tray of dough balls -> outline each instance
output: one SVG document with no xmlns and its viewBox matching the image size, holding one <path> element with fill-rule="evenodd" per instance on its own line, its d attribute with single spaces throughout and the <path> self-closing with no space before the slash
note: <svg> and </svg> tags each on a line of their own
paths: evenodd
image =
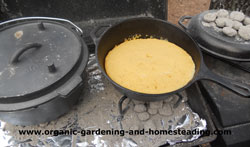
<svg viewBox="0 0 250 147">
<path fill-rule="evenodd" d="M 238 40 L 240 41 L 245 40 L 250 40 L 250 17 L 246 16 L 245 16 L 243 12 L 235 11 L 230 11 L 232 12 L 222 9 L 218 10 L 220 11 L 215 11 L 209 12 L 204 15 L 202 24 L 207 27 L 214 27 L 212 28 L 219 32 L 223 32 L 223 34 L 230 37 L 234 37 Z"/>
<path fill-rule="evenodd" d="M 230 11 L 223 9 L 217 10 L 208 10 L 194 16 L 184 16 L 180 18 L 179 23 L 193 38 L 198 44 L 202 50 L 219 57 L 226 59 L 237 61 L 250 61 L 250 17 L 245 15 L 243 12 L 237 11 Z M 183 23 L 185 19 L 189 19 L 187 26 Z"/>
</svg>

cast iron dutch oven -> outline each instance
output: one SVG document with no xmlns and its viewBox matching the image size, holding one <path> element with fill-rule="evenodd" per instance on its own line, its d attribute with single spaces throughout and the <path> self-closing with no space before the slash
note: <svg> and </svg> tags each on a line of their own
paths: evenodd
<svg viewBox="0 0 250 147">
<path fill-rule="evenodd" d="M 84 72 L 88 59 L 88 49 L 81 37 L 82 33 L 82 30 L 68 20 L 56 18 L 42 17 L 28 17 L 26 18 L 20 18 L 4 22 L 0 24 L 0 110 L 0 119 L 7 122 L 17 125 L 30 125 L 37 124 L 53 120 L 70 110 L 70 109 L 77 101 L 81 93 L 83 86 L 83 81 L 85 76 Z"/>
<path fill-rule="evenodd" d="M 208 10 L 194 16 L 185 16 L 181 17 L 178 23 L 185 31 L 187 31 L 198 44 L 201 49 L 206 52 L 212 55 L 225 59 L 237 61 L 250 61 L 250 41 L 246 41 L 238 40 L 233 37 L 229 37 L 225 35 L 221 32 L 216 31 L 213 27 L 206 27 L 202 24 L 204 15 L 208 13 L 214 13 L 218 10 Z M 183 24 L 184 19 L 185 20 L 189 20 L 188 24 L 187 26 Z"/>
<path fill-rule="evenodd" d="M 199 48 L 196 43 L 186 32 L 174 25 L 166 21 L 150 18 L 132 18 L 124 21 L 107 29 L 98 39 L 95 34 L 97 33 L 92 33 L 92 37 L 95 42 L 96 46 L 96 56 L 98 64 L 104 75 L 117 89 L 127 97 L 138 100 L 143 101 L 156 101 L 160 100 L 167 99 L 169 95 L 175 94 L 185 89 L 195 82 L 199 80 L 211 80 L 235 92 L 236 93 L 246 97 L 250 97 L 250 86 L 245 84 L 222 77 L 215 74 L 209 70 L 206 66 L 203 61 L 203 57 Z M 184 87 L 172 92 L 160 94 L 149 94 L 141 93 L 134 91 L 128 89 L 121 86 L 112 80 L 107 74 L 105 70 L 105 65 L 104 63 L 107 53 L 117 45 L 123 42 L 127 38 L 129 38 L 137 34 L 141 34 L 143 38 L 148 38 L 145 36 L 152 36 L 159 39 L 162 38 L 166 39 L 171 42 L 174 43 L 184 49 L 192 58 L 195 64 L 195 73 L 193 79 L 186 85 Z"/>
</svg>

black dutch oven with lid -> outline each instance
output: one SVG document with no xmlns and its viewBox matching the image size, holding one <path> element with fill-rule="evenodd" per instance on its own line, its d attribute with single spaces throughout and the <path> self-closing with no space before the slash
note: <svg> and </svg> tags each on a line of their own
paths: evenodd
<svg viewBox="0 0 250 147">
<path fill-rule="evenodd" d="M 86 76 L 84 73 L 88 58 L 89 53 L 86 45 L 81 37 L 82 33 L 82 30 L 70 21 L 64 19 L 45 17 L 28 17 L 26 18 L 20 18 L 4 22 L 0 24 L 0 94 L 0 119 L 7 122 L 18 125 L 28 125 L 37 124 L 53 120 L 70 110 L 70 109 L 77 101 L 82 91 L 84 78 Z"/>
<path fill-rule="evenodd" d="M 250 41 L 237 40 L 235 37 L 230 37 L 223 34 L 223 33 L 216 30 L 212 27 L 207 27 L 202 24 L 204 22 L 203 17 L 208 13 L 215 13 L 219 10 L 208 10 L 194 16 L 182 16 L 178 22 L 181 27 L 192 36 L 192 37 L 198 44 L 201 49 L 207 53 L 220 58 L 223 59 L 237 61 L 250 61 Z M 183 23 L 185 20 L 189 20 L 188 25 L 184 25 Z"/>
</svg>

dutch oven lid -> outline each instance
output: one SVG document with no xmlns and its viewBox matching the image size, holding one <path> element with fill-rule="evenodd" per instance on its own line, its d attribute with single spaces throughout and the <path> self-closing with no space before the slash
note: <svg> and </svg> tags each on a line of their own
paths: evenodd
<svg viewBox="0 0 250 147">
<path fill-rule="evenodd" d="M 213 55 L 223 58 L 231 60 L 242 61 L 250 61 L 250 41 L 246 41 L 237 39 L 234 37 L 230 37 L 225 35 L 220 31 L 216 30 L 212 27 L 207 27 L 202 24 L 204 22 L 203 19 L 204 15 L 208 13 L 215 12 L 218 10 L 209 10 L 201 13 L 197 15 L 192 17 L 190 16 L 184 16 L 180 19 L 179 24 L 196 40 L 199 45 L 201 49 Z M 183 19 L 191 19 L 189 22 L 187 27 L 181 23 L 185 20 Z"/>
<path fill-rule="evenodd" d="M 69 27 L 60 23 L 54 21 L 44 20 L 41 21 L 35 20 L 5 25 L 0 30 L 0 100 L 15 99 L 27 99 L 29 95 L 35 95 L 39 96 L 43 92 L 56 87 L 56 85 L 65 82 L 70 76 L 70 74 L 81 59 L 82 49 L 81 42 L 76 32 Z"/>
</svg>

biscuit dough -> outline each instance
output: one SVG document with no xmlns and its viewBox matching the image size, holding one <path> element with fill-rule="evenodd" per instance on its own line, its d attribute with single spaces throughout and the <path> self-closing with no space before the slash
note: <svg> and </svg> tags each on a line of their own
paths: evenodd
<svg viewBox="0 0 250 147">
<path fill-rule="evenodd" d="M 217 16 L 220 17 L 226 18 L 229 17 L 229 12 L 228 11 L 224 9 L 219 9 L 221 10 L 217 11 Z"/>
<path fill-rule="evenodd" d="M 242 28 L 243 24 L 242 23 L 238 21 L 234 21 L 233 23 L 233 27 L 235 30 L 239 30 L 241 26 Z"/>
<path fill-rule="evenodd" d="M 250 25 L 250 17 L 245 17 L 244 22 L 245 25 Z"/>
<path fill-rule="evenodd" d="M 234 11 L 230 13 L 230 19 L 237 21 L 243 21 L 245 17 L 244 13 L 238 11 Z"/>
<path fill-rule="evenodd" d="M 214 29 L 217 33 L 223 32 L 223 34 L 229 36 L 229 37 L 233 37 L 238 41 L 249 41 L 250 39 L 249 37 L 250 35 L 249 29 L 246 29 L 250 27 L 250 17 L 244 15 L 244 13 L 237 11 L 231 11 L 231 12 L 224 9 L 221 9 L 216 12 L 208 13 L 203 16 L 203 20 L 201 22 L 204 27 L 209 27 Z M 215 23 L 216 25 L 214 26 L 213 24 Z M 242 28 L 241 30 L 239 29 Z"/>
<path fill-rule="evenodd" d="M 231 37 L 236 35 L 237 33 L 238 32 L 230 27 L 224 27 L 223 29 L 223 33 L 226 34 L 226 35 Z"/>
<path fill-rule="evenodd" d="M 241 37 L 245 40 L 250 40 L 250 27 L 246 26 L 242 26 L 239 30 L 239 32 L 238 32 L 240 36 Z"/>
<path fill-rule="evenodd" d="M 217 18 L 215 22 L 218 27 L 224 27 L 226 22 L 226 19 L 224 18 Z"/>
<path fill-rule="evenodd" d="M 233 27 L 234 21 L 230 19 L 226 18 L 225 22 L 225 26 L 228 27 Z"/>
<path fill-rule="evenodd" d="M 212 22 L 215 21 L 215 20 L 217 16 L 217 14 L 215 13 L 206 13 L 208 14 L 204 15 L 204 19 L 203 17 L 204 21 L 208 22 Z"/>
</svg>

